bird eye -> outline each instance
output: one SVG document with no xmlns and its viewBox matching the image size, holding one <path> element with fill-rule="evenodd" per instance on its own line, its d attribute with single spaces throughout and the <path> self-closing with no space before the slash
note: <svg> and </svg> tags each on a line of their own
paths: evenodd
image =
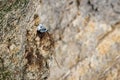
<svg viewBox="0 0 120 80">
<path fill-rule="evenodd" d="M 42 28 L 42 26 L 39 27 Z"/>
</svg>

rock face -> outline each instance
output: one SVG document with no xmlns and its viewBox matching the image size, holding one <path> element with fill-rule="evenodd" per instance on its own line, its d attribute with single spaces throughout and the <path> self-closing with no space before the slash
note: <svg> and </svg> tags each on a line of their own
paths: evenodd
<svg viewBox="0 0 120 80">
<path fill-rule="evenodd" d="M 15 0 L 1 0 L 0 3 L 0 80 L 11 80 L 15 79 L 22 80 L 20 79 L 27 80 L 32 80 L 30 79 L 39 80 L 119 80 L 120 78 L 120 0 L 21 0 L 23 1 Z M 36 37 L 36 30 L 39 23 L 44 24 L 47 28 L 52 38 L 50 37 L 44 39 L 42 44 L 42 40 Z M 55 43 L 48 45 L 50 38 Z M 46 54 L 53 54 L 48 57 L 44 56 L 44 52 Z M 45 42 L 44 40 L 49 40 Z M 50 46 L 55 45 L 52 47 Z"/>
</svg>

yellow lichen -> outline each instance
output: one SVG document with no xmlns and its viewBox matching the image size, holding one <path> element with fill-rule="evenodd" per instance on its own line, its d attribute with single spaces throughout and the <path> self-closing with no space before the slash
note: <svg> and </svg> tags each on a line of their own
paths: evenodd
<svg viewBox="0 0 120 80">
<path fill-rule="evenodd" d="M 113 41 L 109 39 L 107 39 L 103 41 L 97 48 L 100 54 L 106 54 L 110 49 L 110 47 L 113 43 Z"/>
</svg>

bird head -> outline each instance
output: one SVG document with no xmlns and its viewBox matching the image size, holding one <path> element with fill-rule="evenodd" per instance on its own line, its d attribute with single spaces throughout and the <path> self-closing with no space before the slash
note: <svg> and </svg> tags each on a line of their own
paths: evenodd
<svg viewBox="0 0 120 80">
<path fill-rule="evenodd" d="M 49 31 L 41 24 L 39 24 L 37 28 L 37 31 L 41 32 L 41 33 Z"/>
</svg>

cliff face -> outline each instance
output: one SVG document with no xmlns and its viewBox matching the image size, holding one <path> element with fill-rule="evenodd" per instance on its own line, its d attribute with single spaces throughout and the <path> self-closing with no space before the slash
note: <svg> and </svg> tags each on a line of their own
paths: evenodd
<svg viewBox="0 0 120 80">
<path fill-rule="evenodd" d="M 120 78 L 120 0 L 21 0 L 23 1 L 15 0 L 1 0 L 0 3 L 0 79 L 23 79 L 30 80 L 28 79 L 43 80 L 47 80 L 45 79 L 52 80 L 119 80 Z M 43 23 L 48 30 L 51 37 L 43 39 L 43 45 L 40 39 L 36 37 L 36 28 L 39 23 Z M 54 40 L 54 50 L 49 43 L 50 39 Z M 52 53 L 51 57 L 44 57 L 44 53 L 50 54 Z M 47 50 L 41 47 L 44 45 L 46 46 Z M 40 43 L 40 46 L 36 45 Z"/>
</svg>

